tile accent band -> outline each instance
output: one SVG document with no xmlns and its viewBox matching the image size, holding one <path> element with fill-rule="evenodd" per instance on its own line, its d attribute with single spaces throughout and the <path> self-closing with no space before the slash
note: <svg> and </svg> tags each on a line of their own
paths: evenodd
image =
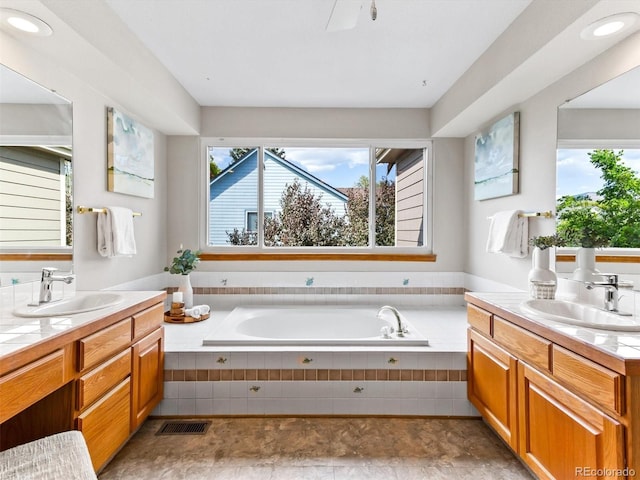
<svg viewBox="0 0 640 480">
<path fill-rule="evenodd" d="M 467 370 L 376 369 L 189 369 L 185 370 L 179 369 L 164 370 L 164 381 L 180 382 L 205 381 L 426 381 L 455 382 L 467 380 Z"/>
<path fill-rule="evenodd" d="M 467 289 L 461 287 L 193 287 L 193 294 L 210 295 L 280 295 L 290 294 L 325 295 L 391 295 L 395 294 L 402 295 L 463 295 Z M 176 291 L 178 287 L 167 287 L 166 291 L 170 294 Z"/>
</svg>

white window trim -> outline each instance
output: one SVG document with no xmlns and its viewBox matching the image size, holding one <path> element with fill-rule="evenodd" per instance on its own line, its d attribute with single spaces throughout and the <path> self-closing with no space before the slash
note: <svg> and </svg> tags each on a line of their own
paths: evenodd
<svg viewBox="0 0 640 480">
<path fill-rule="evenodd" d="M 319 139 L 315 138 L 305 139 L 275 138 L 201 137 L 201 171 L 199 213 L 199 235 L 200 251 L 207 253 L 264 253 L 275 254 L 308 253 L 345 254 L 366 253 L 389 254 L 433 254 L 433 147 L 430 139 Z M 264 243 L 264 229 L 259 229 L 259 246 L 208 246 L 209 217 L 208 212 L 208 188 L 209 168 L 207 151 L 209 147 L 259 147 L 258 166 L 259 183 L 258 200 L 259 219 L 263 223 L 264 208 L 263 201 L 263 147 L 297 148 L 309 147 L 324 148 L 369 148 L 372 153 L 376 147 L 426 149 L 425 187 L 423 211 L 424 225 L 424 245 L 419 247 L 392 247 L 371 245 L 364 247 L 261 247 Z M 375 231 L 375 219 L 372 214 L 375 200 L 375 193 L 373 187 L 370 191 L 370 233 Z M 375 180 L 375 163 L 370 158 L 370 176 Z"/>
</svg>

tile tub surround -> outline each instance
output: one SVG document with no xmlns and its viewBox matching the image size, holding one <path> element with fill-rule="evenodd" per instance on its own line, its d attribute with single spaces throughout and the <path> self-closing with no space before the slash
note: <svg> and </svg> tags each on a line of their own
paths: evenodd
<svg viewBox="0 0 640 480">
<path fill-rule="evenodd" d="M 353 414 L 474 416 L 478 415 L 466 398 L 466 310 L 462 307 L 431 307 L 427 309 L 400 309 L 401 313 L 430 340 L 430 347 L 406 347 L 402 348 L 368 347 L 202 347 L 202 339 L 229 311 L 213 310 L 210 320 L 186 325 L 166 324 L 165 397 L 153 414 L 160 416 L 271 414 L 313 414 L 328 415 Z"/>
<path fill-rule="evenodd" d="M 533 478 L 491 430 L 480 419 L 338 418 L 264 418 L 211 418 L 212 423 L 205 435 L 179 436 L 156 436 L 164 420 L 148 420 L 100 475 L 100 480 L 132 478 L 147 480 L 188 478 L 192 480 L 219 479 L 337 480 L 348 479 L 390 480 L 490 479 L 521 480 Z"/>
<path fill-rule="evenodd" d="M 191 274 L 191 281 L 195 294 L 204 304 L 229 306 L 244 305 L 296 303 L 311 304 L 370 304 L 382 299 L 395 305 L 430 306 L 464 306 L 465 276 L 462 272 L 334 272 L 330 271 L 296 272 L 273 271 L 269 272 L 208 272 L 196 271 Z M 171 295 L 177 288 L 174 276 L 166 275 L 166 290 Z"/>
</svg>

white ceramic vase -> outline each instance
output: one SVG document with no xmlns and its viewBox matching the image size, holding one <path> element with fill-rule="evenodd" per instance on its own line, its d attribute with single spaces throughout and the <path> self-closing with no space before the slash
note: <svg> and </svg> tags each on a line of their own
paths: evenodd
<svg viewBox="0 0 640 480">
<path fill-rule="evenodd" d="M 582 282 L 593 281 L 593 277 L 599 273 L 595 266 L 596 263 L 595 258 L 595 248 L 580 247 L 576 254 L 576 268 L 573 273 L 572 279 Z"/>
<path fill-rule="evenodd" d="M 190 280 L 190 274 L 185 275 L 179 275 L 179 280 L 178 291 L 183 292 L 183 301 L 185 305 L 185 308 L 193 308 L 193 291 Z"/>
<path fill-rule="evenodd" d="M 529 272 L 528 276 L 530 296 L 536 299 L 554 299 L 557 285 L 557 277 L 554 271 L 550 270 L 550 248 L 542 249 L 535 247 L 532 254 L 532 268 Z"/>
<path fill-rule="evenodd" d="M 557 277 L 554 271 L 550 270 L 550 248 L 542 249 L 535 247 L 532 254 L 532 268 L 528 275 L 529 282 L 553 282 L 557 281 Z"/>
</svg>

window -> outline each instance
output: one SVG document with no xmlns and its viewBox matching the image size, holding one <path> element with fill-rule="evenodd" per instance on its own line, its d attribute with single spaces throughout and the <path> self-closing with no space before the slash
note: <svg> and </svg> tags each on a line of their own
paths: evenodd
<svg viewBox="0 0 640 480">
<path fill-rule="evenodd" d="M 640 149 L 594 148 L 561 148 L 557 154 L 557 231 L 569 240 L 568 246 L 602 246 L 601 239 L 606 240 L 612 248 L 640 248 Z M 588 232 L 590 241 L 596 241 L 595 245 L 585 245 L 586 240 L 580 241 L 579 236 L 584 236 Z"/>
<path fill-rule="evenodd" d="M 246 227 L 245 227 L 248 232 L 254 233 L 258 233 L 258 211 L 248 211 L 247 214 Z M 271 212 L 265 212 L 265 218 L 273 218 L 273 213 Z"/>
<path fill-rule="evenodd" d="M 428 181 L 427 144 L 405 147 L 347 146 L 291 146 L 279 143 L 250 147 L 231 145 L 215 145 L 206 148 L 209 169 L 207 246 L 231 249 L 245 247 L 274 251 L 296 248 L 328 249 L 352 251 L 356 249 L 428 249 L 426 196 Z"/>
</svg>

